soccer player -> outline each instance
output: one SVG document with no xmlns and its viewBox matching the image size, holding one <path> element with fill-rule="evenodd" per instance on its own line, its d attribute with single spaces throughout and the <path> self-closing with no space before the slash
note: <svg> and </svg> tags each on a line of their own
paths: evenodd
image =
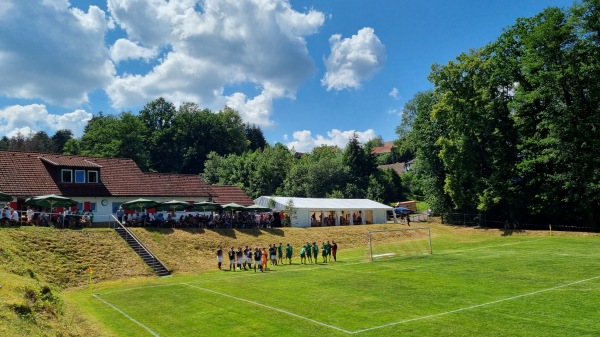
<svg viewBox="0 0 600 337">
<path fill-rule="evenodd" d="M 326 242 L 322 242 L 322 248 L 321 246 L 322 251 L 322 255 L 323 263 L 327 263 L 327 257 L 328 253 L 326 244 L 324 243 Z"/>
<path fill-rule="evenodd" d="M 261 259 L 262 267 L 261 271 L 263 272 L 267 270 L 268 254 L 267 249 L 263 247 L 261 254 Z"/>
<path fill-rule="evenodd" d="M 271 246 L 270 244 L 270 250 L 269 248 L 270 253 L 271 265 L 277 265 L 277 249 L 276 244 L 272 244 Z"/>
<path fill-rule="evenodd" d="M 331 261 L 331 256 L 332 252 L 331 249 L 332 247 L 329 241 L 328 240 L 326 244 L 325 244 L 327 251 L 327 261 Z"/>
<path fill-rule="evenodd" d="M 306 250 L 305 250 L 307 257 L 307 263 L 312 263 L 312 247 L 310 243 L 311 242 L 307 242 L 306 247 L 305 245 Z"/>
<path fill-rule="evenodd" d="M 300 252 L 301 264 L 307 263 L 306 262 L 306 246 L 302 246 Z"/>
<path fill-rule="evenodd" d="M 245 251 L 246 263 L 247 265 L 249 270 L 253 269 L 252 268 L 253 256 L 252 249 L 247 246 L 246 247 Z"/>
<path fill-rule="evenodd" d="M 223 247 L 219 246 L 217 251 L 216 252 L 218 265 L 218 269 L 221 270 L 222 266 L 222 262 L 223 254 L 222 248 Z"/>
<path fill-rule="evenodd" d="M 236 253 L 237 258 L 238 268 L 239 269 L 241 270 L 244 263 L 244 257 L 243 252 L 241 247 L 238 247 L 238 249 Z M 244 270 L 246 270 L 246 268 L 244 265 Z"/>
<path fill-rule="evenodd" d="M 262 273 L 261 255 L 262 255 L 260 249 L 257 247 L 255 247 L 254 254 L 254 270 L 256 273 L 257 266 L 261 271 Z"/>
<path fill-rule="evenodd" d="M 228 256 L 230 261 L 230 265 L 229 269 L 235 271 L 235 255 L 236 255 L 233 247 L 232 246 L 228 253 Z"/>
<path fill-rule="evenodd" d="M 292 256 L 293 250 L 289 243 L 288 243 L 286 247 L 286 258 L 289 262 L 290 266 L 292 262 Z"/>
<path fill-rule="evenodd" d="M 282 243 L 281 243 L 277 246 L 278 258 L 278 263 L 283 263 L 283 250 Z"/>
<path fill-rule="evenodd" d="M 312 254 L 314 258 L 314 263 L 317 264 L 318 262 L 318 257 L 319 249 L 317 244 L 315 243 L 317 242 L 313 242 L 312 249 Z"/>
<path fill-rule="evenodd" d="M 334 241 L 332 241 L 331 250 L 334 261 L 335 262 L 337 262 L 337 257 L 336 257 L 338 246 L 336 242 Z"/>
</svg>

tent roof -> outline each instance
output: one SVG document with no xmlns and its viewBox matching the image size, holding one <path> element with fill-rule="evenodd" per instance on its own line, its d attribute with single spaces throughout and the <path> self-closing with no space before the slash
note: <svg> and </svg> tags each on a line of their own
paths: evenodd
<svg viewBox="0 0 600 337">
<path fill-rule="evenodd" d="M 273 199 L 275 202 L 274 210 L 277 211 L 284 210 L 290 200 L 293 202 L 294 208 L 299 209 L 322 210 L 352 210 L 375 209 L 382 209 L 391 210 L 394 208 L 368 199 L 345 199 L 323 198 L 307 198 L 262 196 L 254 200 L 255 204 L 268 207 L 269 199 Z"/>
</svg>

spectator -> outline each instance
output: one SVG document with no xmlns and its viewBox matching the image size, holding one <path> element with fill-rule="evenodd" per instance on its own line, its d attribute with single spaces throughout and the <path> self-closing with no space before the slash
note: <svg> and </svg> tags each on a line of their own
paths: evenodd
<svg viewBox="0 0 600 337">
<path fill-rule="evenodd" d="M 125 213 L 124 212 L 122 208 L 123 207 L 119 207 L 119 208 L 116 213 L 116 216 L 119 222 L 122 223 L 124 218 Z"/>
<path fill-rule="evenodd" d="M 34 213 L 35 213 L 31 206 L 28 206 L 26 211 L 27 221 L 30 222 L 33 220 Z"/>
</svg>

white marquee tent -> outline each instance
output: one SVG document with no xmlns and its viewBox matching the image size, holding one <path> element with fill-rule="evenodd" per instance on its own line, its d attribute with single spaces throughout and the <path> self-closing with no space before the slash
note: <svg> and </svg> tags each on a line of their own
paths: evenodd
<svg viewBox="0 0 600 337">
<path fill-rule="evenodd" d="M 275 211 L 286 211 L 291 209 L 291 226 L 296 227 L 325 226 L 329 221 L 329 225 L 348 225 L 374 223 L 387 223 L 387 211 L 393 211 L 393 207 L 367 199 L 346 199 L 324 198 L 307 198 L 285 197 L 262 196 L 254 200 L 255 204 L 263 206 L 270 207 Z"/>
</svg>

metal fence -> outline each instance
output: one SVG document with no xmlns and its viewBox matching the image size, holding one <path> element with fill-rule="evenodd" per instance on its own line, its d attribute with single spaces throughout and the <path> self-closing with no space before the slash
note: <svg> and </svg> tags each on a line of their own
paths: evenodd
<svg viewBox="0 0 600 337">
<path fill-rule="evenodd" d="M 440 215 L 442 224 L 445 224 L 459 226 L 466 226 L 504 229 L 507 230 L 522 230 L 526 229 L 531 230 L 547 230 L 551 229 L 555 230 L 576 231 L 599 232 L 600 228 L 594 228 L 581 225 L 574 222 L 557 222 L 552 224 L 529 221 L 524 221 L 520 222 L 515 219 L 507 219 L 495 217 L 490 217 L 484 213 L 477 214 L 457 213 L 444 213 Z"/>
</svg>

